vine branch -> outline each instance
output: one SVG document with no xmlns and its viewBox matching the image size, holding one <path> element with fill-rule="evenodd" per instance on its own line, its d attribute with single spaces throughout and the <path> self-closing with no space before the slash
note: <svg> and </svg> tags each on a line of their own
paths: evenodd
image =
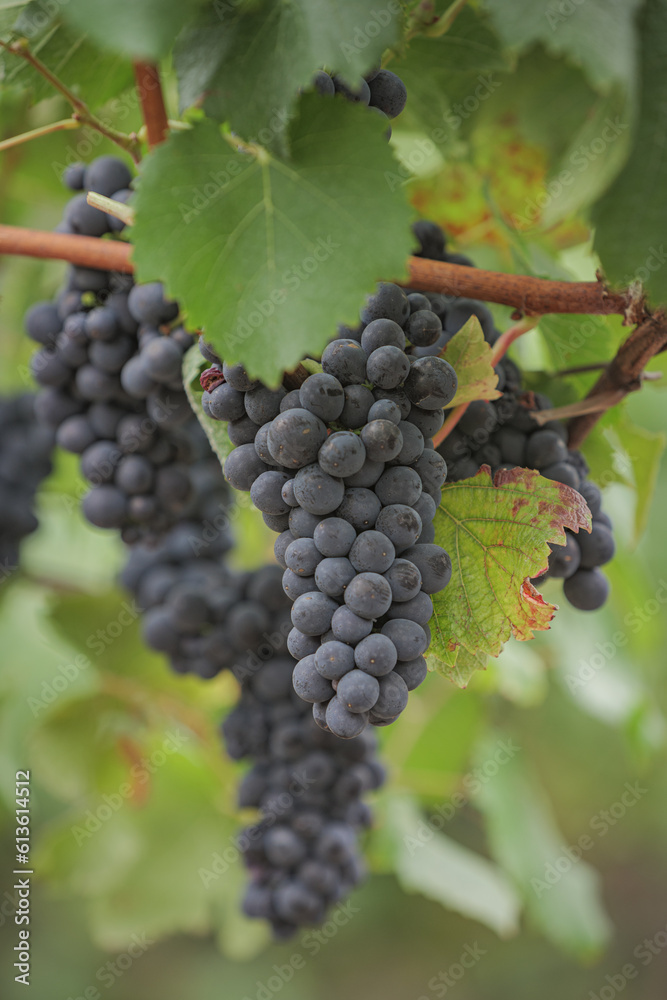
<svg viewBox="0 0 667 1000">
<path fill-rule="evenodd" d="M 104 270 L 111 270 L 127 273 L 133 273 L 134 267 L 130 260 L 131 246 L 120 241 L 101 239 L 94 237 L 26 229 L 19 227 L 0 225 L 0 254 L 8 254 L 40 258 L 64 260 L 76 265 Z"/>
<path fill-rule="evenodd" d="M 644 368 L 651 358 L 667 348 L 667 320 L 664 309 L 647 316 L 644 297 L 633 288 L 617 293 L 608 292 L 603 283 L 567 283 L 516 275 L 508 275 L 410 257 L 411 287 L 491 301 L 514 306 L 532 317 L 518 323 L 503 334 L 494 347 L 493 364 L 497 362 L 512 341 L 536 324 L 536 315 L 543 312 L 623 314 L 626 323 L 639 320 L 639 324 L 619 349 L 616 356 L 604 369 L 586 398 L 602 397 L 587 405 L 593 412 L 579 412 L 570 423 L 570 448 L 578 448 L 606 408 L 641 386 Z M 122 241 L 34 230 L 0 225 L 0 253 L 64 260 L 80 266 L 133 274 L 134 268 L 131 260 L 132 246 Z M 457 407 L 438 434 L 438 444 L 453 427 Z"/>
<path fill-rule="evenodd" d="M 644 295 L 638 287 L 633 286 L 622 292 L 612 292 L 602 281 L 590 282 L 566 282 L 489 271 L 417 257 L 409 257 L 409 282 L 402 283 L 416 290 L 442 293 L 462 297 L 468 297 L 514 307 L 521 315 L 534 316 L 551 313 L 596 314 L 608 315 L 621 314 L 628 325 L 642 321 L 647 316 Z"/>
<path fill-rule="evenodd" d="M 134 65 L 136 88 L 141 104 L 149 149 L 152 149 L 166 139 L 169 133 L 169 127 L 159 72 L 157 65 L 151 63 L 136 61 Z"/>
<path fill-rule="evenodd" d="M 667 316 L 662 308 L 641 323 L 618 349 L 616 355 L 602 373 L 587 395 L 586 400 L 593 405 L 605 401 L 606 405 L 598 406 L 594 411 L 580 414 L 574 417 L 569 426 L 569 447 L 573 449 L 579 447 L 605 410 L 631 392 L 640 388 L 644 369 L 652 357 L 667 349 Z"/>
<path fill-rule="evenodd" d="M 0 40 L 0 45 L 9 52 L 21 58 L 34 68 L 39 74 L 43 76 L 52 87 L 64 96 L 71 105 L 74 112 L 72 116 L 74 120 L 95 130 L 126 150 L 132 157 L 135 162 L 139 162 L 141 158 L 140 146 L 136 138 L 125 134 L 105 124 L 91 111 L 87 104 L 50 70 L 30 49 L 26 39 L 21 39 L 10 44 Z"/>
</svg>

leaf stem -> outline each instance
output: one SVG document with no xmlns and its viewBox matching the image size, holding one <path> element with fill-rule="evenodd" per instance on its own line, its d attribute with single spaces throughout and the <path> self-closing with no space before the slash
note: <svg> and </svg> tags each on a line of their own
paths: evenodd
<svg viewBox="0 0 667 1000">
<path fill-rule="evenodd" d="M 532 317 L 516 323 L 500 336 L 494 345 L 490 361 L 494 368 L 506 353 L 512 343 L 524 334 L 534 328 L 539 323 L 539 317 Z M 452 410 L 440 430 L 434 437 L 433 441 L 436 448 L 445 440 L 464 415 L 471 401 L 459 405 Z"/>
<path fill-rule="evenodd" d="M 48 134 L 63 130 L 71 130 L 81 128 L 81 121 L 71 117 L 46 125 L 42 126 L 6 139 L 0 142 L 0 151 L 4 151 Z"/>
<path fill-rule="evenodd" d="M 468 0 L 455 0 L 440 17 L 430 26 L 421 32 L 428 37 L 441 37 L 449 31 L 458 15 L 468 3 Z"/>
<path fill-rule="evenodd" d="M 107 125 L 94 115 L 86 103 L 80 98 L 43 63 L 30 49 L 27 39 L 21 39 L 11 43 L 7 43 L 0 40 L 0 46 L 15 55 L 23 59 L 42 75 L 53 88 L 62 94 L 71 105 L 74 111 L 73 118 L 81 124 L 86 125 L 95 130 L 121 147 L 132 156 L 134 162 L 139 162 L 141 158 L 140 146 L 136 138 L 125 134 Z"/>
</svg>

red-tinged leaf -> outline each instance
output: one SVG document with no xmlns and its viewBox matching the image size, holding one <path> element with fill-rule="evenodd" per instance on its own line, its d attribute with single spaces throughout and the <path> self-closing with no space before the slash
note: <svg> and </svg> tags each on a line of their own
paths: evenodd
<svg viewBox="0 0 667 1000">
<path fill-rule="evenodd" d="M 497 390 L 498 377 L 491 363 L 492 349 L 485 340 L 483 331 L 477 316 L 472 316 L 444 347 L 441 356 L 453 366 L 457 374 L 458 384 L 457 392 L 451 404 L 452 407 L 477 400 L 495 400 L 503 394 Z"/>
<path fill-rule="evenodd" d="M 449 551 L 453 566 L 451 583 L 434 598 L 434 637 L 429 656 L 431 665 L 460 685 L 465 685 L 486 656 L 498 656 L 504 643 L 512 636 L 521 640 L 531 639 L 535 631 L 548 629 L 557 607 L 546 602 L 530 581 L 547 568 L 550 543 L 565 544 L 564 528 L 577 532 L 581 527 L 590 531 L 591 516 L 583 497 L 571 488 L 542 477 L 536 471 L 525 469 L 500 470 L 492 481 L 489 467 L 484 465 L 474 478 L 447 485 L 435 520 L 436 542 Z"/>
</svg>

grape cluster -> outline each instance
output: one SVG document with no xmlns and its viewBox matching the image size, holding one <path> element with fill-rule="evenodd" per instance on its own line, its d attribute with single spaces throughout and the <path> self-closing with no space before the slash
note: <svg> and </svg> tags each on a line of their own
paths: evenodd
<svg viewBox="0 0 667 1000">
<path fill-rule="evenodd" d="M 380 786 L 385 773 L 374 756 L 375 742 L 369 733 L 345 743 L 317 728 L 307 705 L 292 690 L 293 660 L 286 641 L 291 628 L 290 601 L 282 589 L 282 569 L 275 564 L 247 574 L 232 573 L 223 560 L 232 543 L 225 521 L 216 532 L 210 529 L 229 493 L 214 458 L 209 467 L 201 467 L 209 482 L 209 499 L 197 507 L 196 516 L 171 528 L 157 547 L 134 546 L 121 578 L 143 609 L 143 634 L 149 646 L 168 655 L 174 670 L 209 678 L 228 668 L 240 683 L 241 699 L 222 725 L 229 756 L 253 762 L 240 784 L 238 803 L 241 808 L 258 808 L 262 818 L 237 838 L 252 876 L 242 905 L 247 916 L 269 920 L 277 938 L 286 938 L 301 926 L 322 922 L 328 908 L 346 895 L 363 878 L 363 866 L 357 846 L 358 832 L 370 824 L 370 812 L 361 795 Z"/>
<path fill-rule="evenodd" d="M 165 299 L 161 283 L 135 285 L 129 276 L 88 268 L 70 267 L 65 286 L 54 301 L 38 303 L 27 312 L 25 323 L 28 335 L 40 345 L 31 362 L 32 372 L 41 389 L 35 405 L 41 421 L 55 430 L 58 446 L 81 456 L 81 471 L 92 487 L 82 501 L 83 513 L 92 524 L 102 528 L 120 529 L 125 543 L 156 539 L 181 517 L 197 499 L 192 466 L 209 452 L 208 443 L 187 401 L 180 374 L 183 355 L 194 339 L 177 323 L 178 305 Z M 79 164 L 69 168 L 65 180 L 69 186 L 125 198 L 132 177 L 126 165 L 113 157 L 101 157 L 85 167 Z M 85 194 L 78 194 L 67 205 L 60 230 L 99 237 L 118 231 L 118 221 L 86 203 Z"/>
<path fill-rule="evenodd" d="M 312 85 L 317 93 L 323 96 L 333 96 L 337 93 L 351 102 L 363 104 L 389 122 L 403 111 L 407 100 L 407 91 L 403 82 L 395 73 L 377 66 L 359 82 L 356 87 L 352 87 L 337 75 L 331 75 L 322 70 L 316 73 L 312 81 Z M 391 137 L 391 126 L 387 124 L 387 139 Z"/>
<path fill-rule="evenodd" d="M 213 366 L 202 375 L 204 412 L 214 419 L 228 421 L 229 436 L 236 448 L 225 461 L 225 477 L 235 489 L 248 491 L 268 526 L 280 534 L 275 545 L 276 558 L 284 569 L 283 588 L 293 602 L 290 650 L 299 661 L 294 673 L 294 689 L 311 704 L 316 722 L 341 737 L 353 738 L 369 723 L 386 726 L 406 708 L 408 693 L 426 677 L 424 654 L 430 642 L 431 595 L 446 587 L 452 571 L 448 554 L 434 542 L 433 520 L 446 474 L 445 461 L 433 450 L 431 438 L 443 424 L 443 409 L 456 393 L 456 374 L 448 363 L 436 357 L 414 357 L 414 347 L 432 343 L 443 332 L 437 316 L 425 307 L 423 295 L 407 295 L 397 286 L 386 282 L 367 300 L 356 329 L 341 328 L 322 356 L 321 371 L 307 377 L 297 390 L 271 389 L 249 379 L 244 369 L 221 362 L 206 343 L 199 346 Z"/>
<path fill-rule="evenodd" d="M 532 411 L 552 408 L 552 401 L 542 394 L 523 392 L 521 374 L 515 363 L 505 356 L 497 366 L 498 388 L 504 392 L 500 400 L 472 402 L 457 425 L 438 449 L 448 463 L 448 479 L 454 482 L 474 476 L 483 464 L 489 465 L 494 473 L 499 468 L 525 467 L 538 470 L 544 477 L 563 483 L 580 492 L 588 504 L 593 516 L 592 533 L 567 531 L 565 546 L 552 545 L 548 569 L 538 580 L 543 581 L 549 576 L 563 580 L 564 595 L 573 606 L 581 610 L 595 610 L 604 604 L 609 592 L 608 581 L 599 568 L 613 557 L 615 548 L 610 518 L 602 511 L 600 489 L 587 478 L 589 470 L 582 454 L 567 448 L 567 429 L 561 421 L 553 420 L 539 426 Z M 442 321 L 443 335 L 429 350 L 439 351 L 473 314 L 478 318 L 487 342 L 493 345 L 500 335 L 486 306 L 474 300 L 428 294 L 429 302 Z M 468 258 L 447 252 L 444 234 L 435 223 L 423 221 L 415 226 L 420 256 L 473 266 Z"/>
<path fill-rule="evenodd" d="M 20 541 L 39 527 L 33 510 L 35 495 L 42 481 L 52 471 L 51 454 L 54 442 L 52 432 L 37 421 L 35 414 L 35 398 L 33 394 L 26 393 L 0 399 L 0 583 L 4 582 L 18 565 Z"/>
<path fill-rule="evenodd" d="M 238 806 L 260 809 L 260 821 L 243 831 L 238 840 L 251 876 L 242 905 L 246 916 L 268 920 L 277 939 L 291 937 L 301 926 L 322 923 L 329 908 L 344 898 L 365 876 L 357 841 L 359 832 L 370 825 L 371 813 L 361 796 L 383 784 L 384 770 L 375 757 L 375 738 L 368 732 L 344 742 L 321 730 L 314 721 L 308 707 L 292 690 L 293 661 L 285 645 L 290 602 L 282 590 L 280 568 L 273 566 L 252 575 L 239 589 L 242 603 L 253 605 L 256 613 L 269 617 L 268 630 L 274 641 L 256 647 L 251 662 L 247 655 L 231 668 L 242 683 L 240 702 L 222 725 L 228 752 L 234 759 L 249 759 L 253 764 L 240 783 Z"/>
</svg>

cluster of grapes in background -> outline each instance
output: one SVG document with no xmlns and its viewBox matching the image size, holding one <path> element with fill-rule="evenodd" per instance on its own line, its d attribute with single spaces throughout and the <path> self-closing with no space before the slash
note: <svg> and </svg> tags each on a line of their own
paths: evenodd
<svg viewBox="0 0 667 1000">
<path fill-rule="evenodd" d="M 533 412 L 552 408 L 552 401 L 542 394 L 523 391 L 521 374 L 516 364 L 505 356 L 497 365 L 498 389 L 504 393 L 498 401 L 474 401 L 437 451 L 447 460 L 449 482 L 473 477 L 484 463 L 493 470 L 523 467 L 537 470 L 543 476 L 571 487 L 581 493 L 591 510 L 593 520 L 592 533 L 566 531 L 566 546 L 552 545 L 548 569 L 539 579 L 540 583 L 550 577 L 563 579 L 563 594 L 573 606 L 581 610 L 595 610 L 603 605 L 609 593 L 609 582 L 599 567 L 611 560 L 615 550 L 611 521 L 601 508 L 601 492 L 587 476 L 589 471 L 582 453 L 567 448 L 567 427 L 560 420 L 551 420 L 540 425 L 534 418 Z M 472 315 L 478 318 L 487 342 L 492 346 L 500 335 L 486 306 L 479 301 L 429 294 L 424 296 L 443 324 L 443 333 L 433 346 L 415 349 L 425 354 L 439 353 L 448 341 Z M 447 252 L 444 234 L 435 223 L 424 221 L 416 224 L 415 231 L 420 243 L 418 256 L 472 266 L 469 258 Z"/>
<path fill-rule="evenodd" d="M 423 682 L 427 671 L 423 655 L 430 642 L 431 595 L 445 588 L 451 576 L 449 555 L 434 542 L 433 521 L 446 475 L 445 461 L 434 451 L 431 439 L 443 423 L 443 409 L 454 397 L 457 384 L 454 369 L 442 358 L 412 356 L 412 346 L 432 344 L 443 332 L 437 314 L 423 307 L 423 296 L 408 296 L 396 285 L 385 283 L 365 302 L 357 328 L 343 328 L 322 354 L 321 371 L 308 376 L 297 390 L 271 389 L 249 379 L 243 367 L 224 364 L 205 343 L 201 351 L 214 365 L 202 375 L 204 412 L 213 419 L 227 421 L 235 448 L 225 462 L 225 477 L 236 490 L 247 490 L 269 527 L 279 533 L 275 548 L 276 559 L 284 567 L 283 588 L 293 602 L 290 650 L 299 661 L 294 673 L 294 690 L 312 705 L 316 722 L 340 737 L 352 738 L 369 724 L 385 725 L 395 720 L 407 706 L 408 692 Z"/>
<path fill-rule="evenodd" d="M 18 568 L 20 543 L 28 535 L 37 529 L 38 523 L 34 510 L 35 496 L 43 480 L 50 474 L 52 467 L 51 457 L 54 443 L 53 432 L 36 419 L 34 393 L 26 393 L 0 398 L 0 585 Z"/>
<path fill-rule="evenodd" d="M 179 313 L 176 304 L 165 300 L 161 284 L 135 285 L 131 277 L 96 269 L 69 267 L 65 286 L 53 302 L 37 303 L 26 315 L 26 331 L 41 346 L 31 359 L 32 374 L 41 388 L 35 405 L 40 419 L 55 431 L 58 446 L 81 456 L 81 471 L 91 487 L 81 503 L 84 515 L 94 526 L 120 530 L 126 543 L 157 539 L 197 502 L 196 464 L 210 454 L 209 444 L 189 405 L 181 378 L 182 356 L 194 339 L 179 325 L 171 325 Z M 69 168 L 67 182 L 104 194 L 118 194 L 117 184 L 127 191 L 131 176 L 125 164 L 112 157 L 101 157 L 85 168 Z M 78 194 L 67 204 L 61 230 L 99 237 L 117 230 L 117 220 L 86 203 L 85 194 Z"/>
</svg>

